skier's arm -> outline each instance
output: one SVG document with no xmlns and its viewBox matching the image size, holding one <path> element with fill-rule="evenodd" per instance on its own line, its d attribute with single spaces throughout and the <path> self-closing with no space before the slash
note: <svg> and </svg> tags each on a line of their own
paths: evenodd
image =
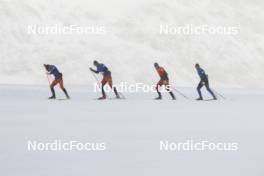
<svg viewBox="0 0 264 176">
<path fill-rule="evenodd" d="M 90 71 L 91 71 L 97 74 L 100 73 L 98 71 L 93 69 L 93 68 L 90 67 Z"/>
<path fill-rule="evenodd" d="M 52 73 L 52 71 L 50 70 L 46 72 L 47 75 L 51 75 Z"/>
</svg>

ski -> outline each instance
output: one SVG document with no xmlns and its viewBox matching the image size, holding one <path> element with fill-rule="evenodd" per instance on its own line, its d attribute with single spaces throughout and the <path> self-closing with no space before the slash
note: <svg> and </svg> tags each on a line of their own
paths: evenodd
<svg viewBox="0 0 264 176">
<path fill-rule="evenodd" d="M 200 101 L 217 101 L 217 99 L 208 99 L 200 100 L 194 99 L 194 100 L 199 102 Z"/>
<path fill-rule="evenodd" d="M 49 99 L 47 100 L 53 101 L 57 100 L 58 101 L 62 101 L 71 100 L 67 98 L 58 98 L 56 99 Z"/>
<path fill-rule="evenodd" d="M 95 98 L 93 100 L 103 101 L 104 100 L 125 100 L 125 98 L 113 98 L 115 97 L 111 98 L 112 97 L 103 99 Z"/>
</svg>

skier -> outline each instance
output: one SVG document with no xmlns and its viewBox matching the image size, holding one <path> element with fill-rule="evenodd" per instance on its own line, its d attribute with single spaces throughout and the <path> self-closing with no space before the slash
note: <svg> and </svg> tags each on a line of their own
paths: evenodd
<svg viewBox="0 0 264 176">
<path fill-rule="evenodd" d="M 70 98 L 65 88 L 64 89 L 63 81 L 63 77 L 62 73 L 60 73 L 56 66 L 47 64 L 44 64 L 44 66 L 46 70 L 48 75 L 53 75 L 55 79 L 54 80 L 51 84 L 50 87 L 52 94 L 52 96 L 48 98 L 51 99 L 56 99 L 56 97 L 54 87 L 58 84 L 59 84 L 61 89 L 62 89 L 65 94 L 67 99 L 71 99 Z"/>
<path fill-rule="evenodd" d="M 168 91 L 174 101 L 176 99 L 174 94 L 173 93 L 170 88 L 168 75 L 164 68 L 160 66 L 159 65 L 158 63 L 154 63 L 154 66 L 160 77 L 160 79 L 156 86 L 156 90 L 158 94 L 158 97 L 154 99 L 158 100 L 162 99 L 162 98 L 161 94 L 159 90 L 159 86 L 163 86 L 164 85 L 167 91 Z"/>
<path fill-rule="evenodd" d="M 115 87 L 113 87 L 111 72 L 109 70 L 104 64 L 100 63 L 99 62 L 95 60 L 93 63 L 96 68 L 96 70 L 94 70 L 94 69 L 90 67 L 90 70 L 95 73 L 98 74 L 100 73 L 103 74 L 103 78 L 101 82 L 102 86 L 101 85 L 102 93 L 102 97 L 101 97 L 97 99 L 102 100 L 106 99 L 106 95 L 104 90 L 104 86 L 108 83 L 108 85 L 109 85 L 111 89 L 113 89 L 117 99 L 121 98 L 120 97 Z"/>
<path fill-rule="evenodd" d="M 200 66 L 198 63 L 194 65 L 196 66 L 195 67 L 200 78 L 201 79 L 197 87 L 198 95 L 199 93 L 199 98 L 195 99 L 198 100 L 203 100 L 202 93 L 201 94 L 201 89 L 205 84 L 205 86 L 207 90 L 212 96 L 214 100 L 218 100 L 217 99 L 215 95 L 211 89 L 210 90 L 208 76 L 205 72 Z"/>
</svg>

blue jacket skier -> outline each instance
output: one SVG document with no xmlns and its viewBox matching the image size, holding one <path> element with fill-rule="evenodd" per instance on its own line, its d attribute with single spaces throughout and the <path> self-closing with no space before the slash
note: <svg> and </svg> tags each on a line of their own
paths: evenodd
<svg viewBox="0 0 264 176">
<path fill-rule="evenodd" d="M 50 90 L 51 88 L 52 96 L 48 98 L 51 99 L 56 99 L 56 97 L 54 88 L 58 83 L 60 86 L 60 87 L 65 94 L 67 98 L 67 99 L 71 99 L 70 98 L 65 88 L 64 89 L 63 77 L 62 73 L 60 73 L 56 66 L 47 64 L 44 64 L 44 66 L 47 72 L 47 74 L 53 75 L 54 77 L 54 79 L 50 85 Z"/>
<path fill-rule="evenodd" d="M 198 95 L 199 93 L 199 98 L 195 99 L 198 100 L 203 100 L 202 93 L 201 94 L 201 89 L 204 85 L 205 86 L 207 90 L 212 96 L 214 100 L 218 100 L 217 99 L 215 95 L 211 89 L 210 88 L 209 83 L 208 76 L 205 72 L 200 66 L 198 63 L 195 66 L 195 67 L 200 78 L 200 81 L 197 87 Z"/>
<path fill-rule="evenodd" d="M 90 70 L 95 73 L 97 74 L 101 73 L 103 76 L 103 78 L 101 82 L 102 86 L 101 85 L 102 93 L 102 97 L 101 97 L 97 99 L 102 100 L 106 99 L 106 95 L 104 90 L 104 86 L 107 84 L 109 85 L 111 89 L 113 89 L 116 96 L 116 98 L 118 98 L 119 100 L 120 97 L 115 87 L 113 87 L 111 72 L 109 70 L 104 64 L 100 63 L 99 62 L 95 60 L 93 63 L 96 68 L 96 70 L 94 70 L 94 69 L 90 67 Z"/>
<path fill-rule="evenodd" d="M 62 73 L 60 73 L 56 66 L 52 65 L 46 65 L 48 69 L 47 69 L 49 74 L 53 75 L 56 81 L 57 78 L 57 80 L 62 78 Z"/>
</svg>

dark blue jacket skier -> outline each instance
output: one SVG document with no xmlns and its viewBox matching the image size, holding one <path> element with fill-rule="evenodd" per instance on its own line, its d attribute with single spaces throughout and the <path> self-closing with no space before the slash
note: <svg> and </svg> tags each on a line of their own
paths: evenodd
<svg viewBox="0 0 264 176">
<path fill-rule="evenodd" d="M 60 73 L 56 66 L 52 65 L 50 65 L 46 68 L 49 68 L 47 70 L 49 74 L 53 75 L 56 81 L 57 80 L 58 80 L 62 78 L 62 73 Z"/>
<path fill-rule="evenodd" d="M 106 99 L 106 95 L 104 90 L 104 86 L 108 83 L 108 85 L 109 85 L 111 89 L 113 89 L 116 96 L 116 98 L 120 98 L 119 94 L 118 93 L 116 88 L 114 87 L 113 86 L 112 78 L 111 73 L 109 70 L 104 64 L 100 63 L 99 62 L 95 60 L 93 63 L 96 68 L 96 70 L 94 70 L 94 69 L 90 67 L 90 70 L 95 73 L 98 74 L 100 73 L 103 74 L 103 78 L 101 82 L 102 86 L 101 88 L 102 90 L 102 97 L 98 98 L 98 99 L 102 100 Z"/>
<path fill-rule="evenodd" d="M 201 89 L 204 85 L 205 86 L 207 90 L 212 96 L 215 101 L 217 99 L 215 95 L 211 89 L 210 88 L 209 83 L 208 76 L 205 72 L 200 66 L 197 62 L 197 64 L 195 66 L 197 72 L 200 78 L 200 81 L 197 87 L 198 95 L 199 93 L 199 98 L 196 99 L 199 100 L 203 100 L 202 93 L 201 94 Z"/>
</svg>

